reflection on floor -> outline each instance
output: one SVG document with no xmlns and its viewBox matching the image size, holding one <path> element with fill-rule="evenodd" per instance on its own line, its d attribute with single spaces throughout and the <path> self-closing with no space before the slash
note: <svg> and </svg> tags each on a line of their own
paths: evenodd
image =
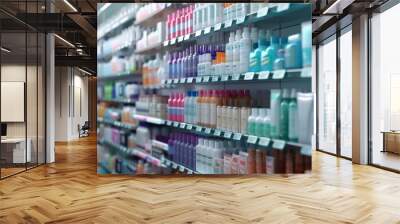
<svg viewBox="0 0 400 224">
<path fill-rule="evenodd" d="M 398 154 L 393 153 L 389 152 L 383 152 L 376 150 L 373 155 L 373 164 L 379 165 L 385 167 L 387 167 L 391 169 L 398 170 L 400 171 L 400 155 Z"/>
<path fill-rule="evenodd" d="M 370 166 L 353 165 L 350 161 L 318 152 L 313 154 L 313 170 L 311 174 L 285 176 L 253 176 L 212 178 L 200 176 L 187 178 L 179 177 L 154 177 L 100 176 L 96 175 L 96 138 L 85 138 L 79 141 L 56 146 L 56 163 L 36 168 L 15 176 L 0 181 L 0 223 L 153 223 L 303 223 L 399 223 L 400 217 L 400 191 L 400 175 Z"/>
</svg>

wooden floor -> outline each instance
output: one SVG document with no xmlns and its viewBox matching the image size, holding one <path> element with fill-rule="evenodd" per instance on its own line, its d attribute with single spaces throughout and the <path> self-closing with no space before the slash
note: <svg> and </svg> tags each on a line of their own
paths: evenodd
<svg viewBox="0 0 400 224">
<path fill-rule="evenodd" d="M 0 181 L 0 223 L 172 223 L 216 223 L 220 224 L 233 223 L 400 223 L 400 175 L 372 167 L 353 165 L 347 160 L 340 159 L 321 153 L 314 153 L 313 158 L 313 174 L 291 176 L 225 177 L 221 178 L 199 177 L 180 178 L 176 177 L 155 178 L 143 177 L 99 177 L 96 173 L 96 144 L 94 138 L 86 138 L 85 140 L 57 146 L 56 154 L 57 162 L 51 165 L 43 166 L 4 180 Z"/>
</svg>

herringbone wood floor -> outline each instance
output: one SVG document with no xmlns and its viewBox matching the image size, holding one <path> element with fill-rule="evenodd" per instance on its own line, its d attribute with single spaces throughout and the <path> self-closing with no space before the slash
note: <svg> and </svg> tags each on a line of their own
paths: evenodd
<svg viewBox="0 0 400 224">
<path fill-rule="evenodd" d="M 400 223 L 400 175 L 366 166 L 353 165 L 348 161 L 320 153 L 313 153 L 313 174 L 284 177 L 279 176 L 237 177 L 191 177 L 187 178 L 171 177 L 127 177 L 113 176 L 101 177 L 96 175 L 96 144 L 94 138 L 88 138 L 81 141 L 57 145 L 57 163 L 43 166 L 19 175 L 0 181 L 0 223 L 172 223 L 307 223 Z"/>
</svg>

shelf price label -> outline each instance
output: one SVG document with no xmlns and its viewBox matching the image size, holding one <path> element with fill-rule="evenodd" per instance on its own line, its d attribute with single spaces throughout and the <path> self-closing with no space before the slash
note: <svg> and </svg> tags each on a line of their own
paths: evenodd
<svg viewBox="0 0 400 224">
<path fill-rule="evenodd" d="M 179 166 L 179 170 L 180 172 L 184 172 L 184 167 L 183 166 Z"/>
<path fill-rule="evenodd" d="M 232 134 L 233 133 L 228 131 L 224 133 L 224 138 L 226 138 L 230 139 L 232 135 Z"/>
<path fill-rule="evenodd" d="M 219 23 L 214 26 L 214 31 L 217 31 L 221 29 L 222 25 L 223 24 Z"/>
<path fill-rule="evenodd" d="M 196 77 L 196 83 L 201 83 L 202 79 L 202 77 Z"/>
<path fill-rule="evenodd" d="M 178 38 L 178 42 L 182 42 L 184 38 L 184 36 L 179 36 Z"/>
<path fill-rule="evenodd" d="M 175 163 L 173 163 L 172 166 L 173 169 L 176 169 L 177 168 L 177 164 Z"/>
<path fill-rule="evenodd" d="M 185 128 L 186 124 L 184 123 L 180 123 L 180 126 L 179 127 L 183 129 Z"/>
<path fill-rule="evenodd" d="M 238 81 L 240 78 L 240 74 L 233 74 L 232 77 L 233 82 L 234 81 Z"/>
<path fill-rule="evenodd" d="M 204 76 L 202 80 L 204 83 L 205 81 L 205 83 L 210 81 L 210 76 Z"/>
<path fill-rule="evenodd" d="M 283 150 L 285 146 L 285 141 L 281 140 L 273 140 L 273 144 L 272 147 L 276 149 Z"/>
<path fill-rule="evenodd" d="M 242 134 L 240 133 L 235 133 L 233 137 L 234 140 L 240 141 L 242 137 Z"/>
<path fill-rule="evenodd" d="M 173 78 L 173 83 L 176 84 L 180 81 L 179 80 L 178 78 L 174 79 Z"/>
<path fill-rule="evenodd" d="M 168 46 L 169 42 L 170 41 L 164 41 L 163 44 L 163 46 Z"/>
<path fill-rule="evenodd" d="M 211 27 L 208 27 L 204 29 L 204 34 L 206 34 L 210 33 L 211 29 Z"/>
<path fill-rule="evenodd" d="M 168 79 L 167 82 L 167 84 L 172 84 L 172 79 Z"/>
<path fill-rule="evenodd" d="M 197 126 L 196 129 L 197 132 L 202 132 L 202 128 L 203 129 L 201 126 Z"/>
<path fill-rule="evenodd" d="M 240 24 L 244 22 L 246 17 L 247 16 L 243 16 L 238 18 L 237 17 L 236 24 Z"/>
<path fill-rule="evenodd" d="M 247 141 L 247 143 L 252 144 L 256 144 L 256 143 L 258 139 L 258 137 L 257 136 L 249 135 Z"/>
<path fill-rule="evenodd" d="M 188 173 L 189 174 L 193 174 L 193 171 L 192 170 L 188 170 L 187 174 Z"/>
<path fill-rule="evenodd" d="M 179 122 L 173 122 L 173 126 L 176 127 L 180 126 L 179 125 Z"/>
<path fill-rule="evenodd" d="M 205 131 L 206 134 L 210 134 L 211 132 L 211 128 L 206 128 Z"/>
<path fill-rule="evenodd" d="M 285 11 L 285 10 L 289 9 L 290 4 L 288 3 L 281 3 L 279 4 L 278 5 L 276 11 L 279 12 Z"/>
<path fill-rule="evenodd" d="M 201 35 L 202 31 L 203 30 L 198 30 L 197 32 L 196 30 L 195 36 L 197 37 Z"/>
<path fill-rule="evenodd" d="M 212 82 L 218 82 L 219 80 L 219 76 L 213 76 L 212 78 Z"/>
<path fill-rule="evenodd" d="M 186 78 L 181 78 L 179 82 L 181 83 L 185 83 L 186 82 Z"/>
<path fill-rule="evenodd" d="M 188 77 L 187 79 L 187 83 L 192 83 L 193 81 L 193 77 Z"/>
<path fill-rule="evenodd" d="M 215 129 L 214 134 L 214 136 L 218 136 L 218 138 L 221 134 L 221 130 L 217 129 Z"/>
<path fill-rule="evenodd" d="M 261 146 L 268 147 L 270 142 L 270 139 L 265 137 L 260 137 L 258 145 L 259 144 Z"/>
<path fill-rule="evenodd" d="M 268 7 L 264 7 L 260 9 L 257 11 L 257 18 L 265 16 L 268 14 L 269 8 Z"/>
<path fill-rule="evenodd" d="M 229 79 L 229 75 L 224 75 L 221 77 L 221 81 L 228 81 Z"/>
<path fill-rule="evenodd" d="M 190 34 L 186 34 L 184 37 L 184 40 L 189 40 L 190 38 Z"/>
<path fill-rule="evenodd" d="M 300 77 L 304 78 L 303 77 L 305 78 L 313 76 L 311 74 L 311 67 L 306 67 L 302 69 L 300 76 Z"/>
<path fill-rule="evenodd" d="M 190 124 L 189 123 L 186 127 L 187 130 L 192 130 L 192 127 L 194 127 Z"/>
<path fill-rule="evenodd" d="M 258 79 L 261 80 L 265 80 L 269 78 L 269 73 L 270 75 L 269 71 L 263 71 L 258 74 Z"/>
<path fill-rule="evenodd" d="M 245 80 L 253 80 L 254 76 L 254 72 L 249 72 L 245 73 L 244 81 Z"/>
<path fill-rule="evenodd" d="M 230 21 L 226 21 L 224 24 L 224 27 L 227 28 L 232 26 L 233 20 L 228 20 Z"/>
<path fill-rule="evenodd" d="M 176 38 L 174 38 L 170 40 L 170 44 L 173 45 L 176 43 Z"/>
<path fill-rule="evenodd" d="M 166 121 L 166 125 L 169 126 L 173 125 L 172 124 L 172 122 L 170 121 Z"/>
<path fill-rule="evenodd" d="M 283 69 L 281 70 L 274 71 L 273 75 L 273 79 L 283 79 L 286 73 L 286 70 Z"/>
</svg>

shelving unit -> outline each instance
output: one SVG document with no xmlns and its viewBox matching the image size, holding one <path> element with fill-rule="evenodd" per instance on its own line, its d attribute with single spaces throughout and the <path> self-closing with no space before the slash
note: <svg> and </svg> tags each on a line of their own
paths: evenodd
<svg viewBox="0 0 400 224">
<path fill-rule="evenodd" d="M 200 91 L 200 89 L 209 90 L 208 85 L 216 90 L 227 89 L 237 90 L 238 86 L 244 89 L 253 91 L 289 88 L 311 89 L 311 67 L 304 67 L 296 69 L 282 69 L 271 71 L 236 73 L 230 74 L 209 74 L 203 76 L 161 79 L 157 78 L 157 84 L 152 84 L 146 74 L 156 66 L 151 62 L 159 52 L 162 58 L 162 53 L 173 51 L 181 51 L 195 44 L 204 44 L 204 42 L 211 41 L 213 36 L 222 33 L 226 44 L 226 34 L 244 27 L 253 26 L 279 30 L 279 36 L 286 36 L 301 32 L 292 27 L 300 25 L 297 21 L 295 25 L 289 21 L 299 19 L 303 21 L 305 17 L 303 12 L 310 7 L 304 4 L 295 4 L 284 3 L 280 4 L 271 4 L 275 7 L 262 7 L 258 11 L 239 18 L 231 19 L 173 39 L 153 44 L 144 41 L 132 46 L 125 46 L 111 54 L 116 55 L 125 52 L 125 47 L 130 49 L 130 53 L 143 57 L 148 70 L 143 69 L 143 74 L 136 74 L 128 73 L 99 77 L 99 82 L 110 82 L 137 81 L 149 85 L 140 87 L 147 97 L 170 95 L 171 91 L 179 91 L 184 93 L 188 90 Z M 223 140 L 230 143 L 240 145 L 241 149 L 248 150 L 247 146 L 271 152 L 271 150 L 279 151 L 284 156 L 288 153 L 292 153 L 293 161 L 295 152 L 305 156 L 311 156 L 311 145 L 301 143 L 251 135 L 186 123 L 167 120 L 156 117 L 148 116 L 143 112 L 148 110 L 151 115 L 162 107 L 153 110 L 140 108 L 142 104 L 117 100 L 102 100 L 98 101 L 121 106 L 127 105 L 136 106 L 137 110 L 132 117 L 138 121 L 140 127 L 126 126 L 121 122 L 99 120 L 99 123 L 103 123 L 118 129 L 128 130 L 132 133 L 141 127 L 151 130 L 156 129 L 156 134 L 167 131 L 170 137 L 170 133 L 182 133 L 201 138 Z M 128 148 L 124 146 L 115 144 L 109 141 L 100 140 L 105 146 L 118 151 L 124 156 L 136 158 L 159 168 L 176 171 L 185 174 L 200 174 L 199 170 L 194 170 L 187 167 L 194 167 L 192 162 L 174 158 L 175 149 L 164 142 L 151 139 L 150 146 L 146 145 L 146 151 L 151 151 L 151 155 L 140 148 Z M 166 21 L 167 15 L 188 5 L 185 4 L 168 3 L 159 3 L 164 5 L 158 10 L 141 17 L 137 17 L 133 24 L 142 28 L 147 28 L 152 32 L 157 22 Z M 116 34 L 110 31 L 100 37 L 107 37 Z M 252 103 L 250 107 L 266 107 Z M 292 29 L 288 32 L 281 35 L 283 29 Z M 150 100 L 146 98 L 145 104 L 151 105 Z M 138 45 L 147 47 L 138 49 Z M 153 136 L 149 132 L 146 136 Z M 201 174 L 208 174 L 206 171 Z"/>
<path fill-rule="evenodd" d="M 97 123 L 102 124 L 112 125 L 113 126 L 117 128 L 121 128 L 129 130 L 135 131 L 137 127 L 131 124 L 129 124 L 117 121 L 111 121 L 105 120 L 101 118 L 98 118 Z"/>
</svg>

